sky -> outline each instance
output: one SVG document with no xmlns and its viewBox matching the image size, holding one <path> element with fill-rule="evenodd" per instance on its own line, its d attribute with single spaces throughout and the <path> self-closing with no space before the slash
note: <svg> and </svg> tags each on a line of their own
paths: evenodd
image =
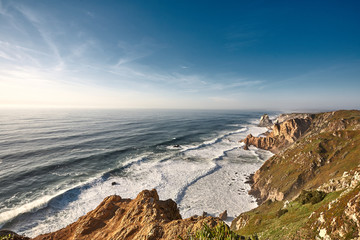
<svg viewBox="0 0 360 240">
<path fill-rule="evenodd" d="M 360 1 L 305 0 L 301 1 L 262 1 L 256 0 L 218 1 L 132 0 L 126 1 L 56 0 L 0 0 L 0 107 L 93 108 L 149 108 L 194 109 L 264 109 L 273 110 L 360 109 Z"/>
</svg>

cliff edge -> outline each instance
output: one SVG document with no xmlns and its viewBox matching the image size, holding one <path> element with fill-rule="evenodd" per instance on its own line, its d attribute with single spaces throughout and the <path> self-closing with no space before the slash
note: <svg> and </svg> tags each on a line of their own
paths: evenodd
<svg viewBox="0 0 360 240">
<path fill-rule="evenodd" d="M 358 239 L 360 217 L 358 211 L 360 207 L 359 181 L 360 147 L 360 111 L 353 110 L 351 111 L 339 111 L 314 114 L 302 114 L 300 119 L 296 114 L 283 115 L 273 126 L 273 131 L 264 137 L 247 137 L 244 142 L 262 148 L 271 150 L 278 153 L 265 162 L 261 168 L 254 174 L 250 193 L 257 197 L 260 204 L 259 207 L 238 216 L 232 223 L 231 229 L 243 235 L 257 233 L 260 239 Z"/>
</svg>

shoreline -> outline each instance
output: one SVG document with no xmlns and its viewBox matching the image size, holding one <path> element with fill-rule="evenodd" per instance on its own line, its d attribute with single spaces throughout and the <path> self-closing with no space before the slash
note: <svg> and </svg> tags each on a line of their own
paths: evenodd
<svg viewBox="0 0 360 240">
<path fill-rule="evenodd" d="M 185 203 L 194 201 L 194 200 L 187 198 L 180 201 L 179 207 L 181 207 L 181 211 L 185 218 L 195 215 L 201 215 L 202 211 L 207 211 L 210 215 L 215 216 L 224 211 L 224 210 L 228 210 L 229 214 L 228 224 L 230 224 L 230 221 L 240 212 L 246 211 L 257 206 L 251 201 L 256 201 L 247 193 L 248 187 L 244 183 L 244 174 L 249 174 L 257 170 L 259 166 L 263 163 L 264 159 L 267 159 L 266 155 L 262 154 L 260 149 L 259 156 L 256 149 L 253 153 L 249 152 L 246 152 L 251 158 L 258 157 L 262 159 L 260 164 L 255 167 L 250 167 L 254 164 L 246 161 L 237 165 L 238 171 L 232 167 L 230 167 L 234 165 L 222 165 L 228 161 L 223 159 L 232 159 L 233 157 L 233 161 L 237 161 L 237 157 L 235 153 L 235 155 L 228 156 L 229 153 L 222 153 L 219 155 L 219 159 L 215 160 L 220 166 L 221 171 L 216 174 L 213 173 L 208 176 L 202 180 L 196 180 L 200 187 L 203 181 L 208 182 L 214 182 L 225 177 L 229 179 L 228 183 L 226 181 L 222 184 L 226 185 L 233 184 L 229 189 L 233 189 L 232 191 L 224 190 L 219 190 L 219 197 L 224 197 L 228 200 L 231 200 L 228 204 L 232 208 L 223 207 L 222 200 L 214 200 L 208 202 L 218 202 L 221 207 L 217 207 L 215 211 L 214 205 L 212 208 L 200 207 L 196 209 L 196 205 L 192 208 L 192 204 L 189 204 L 191 211 L 193 208 L 192 212 L 187 212 Z M 210 138 L 203 141 L 205 142 L 199 145 L 202 145 L 206 142 L 211 145 L 212 144 L 219 144 L 219 137 L 222 138 L 220 142 L 224 141 L 227 145 L 227 138 L 236 138 L 236 141 L 234 141 L 234 146 L 238 147 L 240 145 L 237 144 L 238 138 L 237 139 L 238 134 L 242 134 L 242 131 L 239 131 L 246 125 L 241 125 L 233 131 L 227 132 L 231 134 L 220 134 L 215 138 Z M 106 189 L 113 189 L 118 186 L 123 186 L 129 182 L 119 181 L 113 178 L 109 178 L 99 182 L 97 180 L 92 184 L 98 185 L 99 191 L 106 192 L 110 192 Z M 178 166 L 182 169 L 181 165 L 174 165 L 175 162 L 171 161 L 167 163 L 168 160 L 164 162 L 161 161 L 152 165 L 152 161 L 140 161 L 142 162 L 135 161 L 132 166 L 137 168 L 142 166 L 140 170 L 142 171 L 143 167 L 148 166 L 148 167 L 152 166 L 153 169 L 157 169 L 161 166 L 169 166 L 164 169 L 169 169 Z M 144 185 L 140 186 L 134 186 L 134 189 L 130 194 L 126 195 L 119 193 L 120 196 L 134 198 L 138 192 L 146 188 L 148 189 L 154 187 L 149 185 L 150 181 Z M 165 196 L 165 198 L 169 198 L 176 199 L 175 195 L 170 195 L 173 194 L 164 187 L 168 184 L 164 184 L 159 186 L 160 196 Z M 96 203 L 92 200 L 89 202 L 87 201 L 88 206 L 94 206 L 88 209 L 90 210 L 85 210 L 84 213 L 73 219 L 70 223 L 74 221 L 79 217 L 85 214 L 96 207 L 98 203 Z M 91 188 L 87 190 L 80 186 L 79 191 L 82 191 L 82 195 L 86 193 L 90 198 L 95 192 L 90 192 Z M 198 191 L 197 191 L 195 186 L 191 186 L 191 192 L 196 193 L 192 198 L 195 199 L 200 199 L 203 197 L 197 195 Z M 71 195 L 72 189 L 65 194 L 55 198 L 58 199 L 66 198 Z M 36 211 L 40 213 L 46 212 L 49 207 L 45 206 L 45 209 Z M 251 123 L 248 128 L 255 127 L 257 130 L 256 124 Z M 82 196 L 79 201 L 82 201 L 88 199 L 88 197 Z M 190 147 L 185 151 L 190 151 L 199 150 Z M 112 186 L 111 183 L 114 182 L 119 182 L 122 184 Z M 96 197 L 102 200 L 103 193 Z M 211 192 L 207 193 L 203 193 L 203 195 L 211 196 Z M 225 195 L 228 197 L 223 196 L 223 192 L 228 192 L 230 193 Z M 45 232 L 51 232 L 57 229 L 51 229 Z M 193 164 L 194 165 L 190 165 L 190 169 L 197 166 Z M 230 210 L 234 207 L 241 210 Z M 233 176 L 228 176 L 227 174 L 232 172 Z M 235 196 L 245 196 L 243 198 L 239 198 Z M 55 200 L 51 200 L 51 204 L 53 204 Z M 212 189 L 207 187 L 206 187 L 202 189 Z M 232 196 L 236 197 L 231 201 Z M 247 129 L 246 133 L 252 129 Z M 212 179 L 209 181 L 204 181 L 208 179 Z M 69 209 L 73 205 L 69 205 Z M 176 151 L 172 150 L 172 152 L 178 152 Z M 222 188 L 218 183 L 220 189 Z M 241 204 L 234 204 L 237 203 L 243 203 Z M 189 167 L 187 162 L 187 168 Z M 211 178 L 207 178 L 211 175 Z M 209 150 L 204 150 L 204 152 Z M 189 191 L 189 196 L 191 195 Z M 65 225 L 60 227 L 65 227 Z M 237 175 L 234 174 L 237 172 Z M 144 176 L 147 174 L 143 174 Z M 235 187 L 237 189 L 231 187 Z"/>
</svg>

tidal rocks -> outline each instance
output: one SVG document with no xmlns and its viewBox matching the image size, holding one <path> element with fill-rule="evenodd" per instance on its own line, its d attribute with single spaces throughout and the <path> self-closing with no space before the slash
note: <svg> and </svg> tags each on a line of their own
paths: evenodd
<svg viewBox="0 0 360 240">
<path fill-rule="evenodd" d="M 178 236 L 185 238 L 188 232 L 193 233 L 201 228 L 205 223 L 210 226 L 214 226 L 222 220 L 212 217 L 193 217 L 186 219 L 182 219 L 176 204 L 173 200 L 169 199 L 164 201 L 160 200 L 156 190 L 143 190 L 135 199 L 123 199 L 119 196 L 114 195 L 106 198 L 103 201 L 96 209 L 81 217 L 75 222 L 62 229 L 55 232 L 38 236 L 33 240 L 64 239 L 74 240 L 91 239 L 100 239 L 104 240 L 111 239 L 121 239 L 125 240 L 134 239 L 178 239 Z"/>
</svg>

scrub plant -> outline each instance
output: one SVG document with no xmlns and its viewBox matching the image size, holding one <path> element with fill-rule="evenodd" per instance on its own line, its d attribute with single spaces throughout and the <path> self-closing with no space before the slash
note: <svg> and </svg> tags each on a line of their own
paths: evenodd
<svg viewBox="0 0 360 240">
<path fill-rule="evenodd" d="M 225 224 L 222 222 L 212 228 L 205 223 L 201 229 L 194 234 L 192 234 L 188 233 L 188 235 L 185 239 L 179 236 L 179 239 L 184 240 L 236 240 L 245 239 L 245 238 L 231 231 L 229 227 Z M 255 236 L 251 238 L 246 238 L 251 240 L 254 239 L 259 239 Z"/>
</svg>

